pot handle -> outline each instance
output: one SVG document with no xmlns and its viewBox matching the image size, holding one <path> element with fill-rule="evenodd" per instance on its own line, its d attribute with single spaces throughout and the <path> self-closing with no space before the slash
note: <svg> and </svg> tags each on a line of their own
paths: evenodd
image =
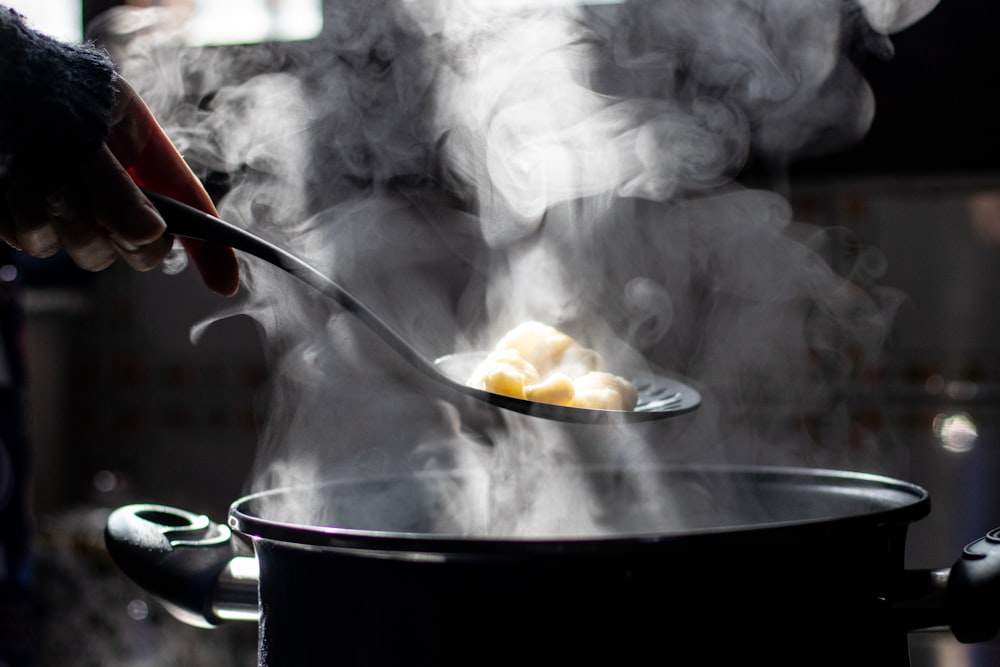
<svg viewBox="0 0 1000 667">
<path fill-rule="evenodd" d="M 962 555 L 951 568 L 946 593 L 952 632 L 959 641 L 969 643 L 989 640 L 1000 632 L 1000 614 L 996 613 L 1000 605 L 1000 528 L 996 528 L 964 548 Z"/>
<path fill-rule="evenodd" d="M 109 515 L 105 530 L 105 540 L 109 554 L 124 573 L 144 589 L 158 598 L 174 616 L 191 625 L 210 628 L 228 620 L 257 620 L 259 616 L 257 593 L 258 571 L 255 557 L 240 554 L 243 549 L 227 526 L 213 522 L 206 516 L 163 505 L 137 504 L 118 508 Z"/>
</svg>

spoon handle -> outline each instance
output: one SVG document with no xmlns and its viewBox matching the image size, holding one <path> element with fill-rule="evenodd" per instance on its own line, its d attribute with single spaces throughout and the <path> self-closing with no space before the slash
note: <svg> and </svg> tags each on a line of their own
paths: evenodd
<svg viewBox="0 0 1000 667">
<path fill-rule="evenodd" d="M 167 231 L 174 235 L 221 244 L 254 256 L 283 270 L 332 299 L 357 318 L 407 361 L 424 373 L 437 380 L 441 379 L 433 364 L 407 342 L 393 329 L 350 293 L 317 269 L 291 253 L 261 238 L 250 232 L 186 204 L 141 187 L 143 193 L 157 209 L 167 224 Z"/>
<path fill-rule="evenodd" d="M 477 401 L 532 416 L 574 423 L 600 423 L 659 419 L 693 410 L 700 404 L 700 397 L 697 391 L 667 377 L 654 376 L 637 385 L 640 390 L 640 405 L 634 411 L 615 411 L 595 410 L 529 401 L 521 398 L 492 393 L 466 385 L 462 378 L 448 377 L 449 357 L 442 357 L 440 369 L 350 293 L 317 269 L 291 253 L 251 233 L 204 212 L 160 194 L 143 189 L 145 195 L 159 211 L 166 222 L 168 232 L 178 236 L 203 240 L 231 247 L 276 266 L 302 281 L 337 303 L 354 316 L 413 367 L 442 386 L 450 388 L 449 399 L 453 401 L 463 395 L 470 396 Z M 458 359 L 463 355 L 450 355 Z"/>
</svg>

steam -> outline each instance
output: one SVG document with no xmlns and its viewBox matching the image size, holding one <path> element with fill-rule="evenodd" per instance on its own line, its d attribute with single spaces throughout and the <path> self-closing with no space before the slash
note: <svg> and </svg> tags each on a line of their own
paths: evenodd
<svg viewBox="0 0 1000 667">
<path fill-rule="evenodd" d="M 381 0 L 328 2 L 323 37 L 306 43 L 208 50 L 186 48 L 176 26 L 142 9 L 110 15 L 100 26 L 118 61 L 207 183 L 223 186 L 222 216 L 270 237 L 336 277 L 430 356 L 487 344 L 522 319 L 538 319 L 565 328 L 617 364 L 649 364 L 689 378 L 704 393 L 705 405 L 694 415 L 639 428 L 577 429 L 511 415 L 483 423 L 444 400 L 356 322 L 267 265 L 244 260 L 245 298 L 231 311 L 253 315 L 265 333 L 273 374 L 253 489 L 433 469 L 473 469 L 481 485 L 445 484 L 425 490 L 464 532 L 519 535 L 602 531 L 600 503 L 580 465 L 617 465 L 630 470 L 647 516 L 677 518 L 666 490 L 640 472 L 657 464 L 689 460 L 848 466 L 886 456 L 881 443 L 846 436 L 850 393 L 866 365 L 876 360 L 900 296 L 879 284 L 878 251 L 866 249 L 853 265 L 830 264 L 852 240 L 841 231 L 797 224 L 781 194 L 744 187 L 738 179 L 751 159 L 778 172 L 797 157 L 844 148 L 864 135 L 875 112 L 872 93 L 851 62 L 859 50 L 889 55 L 888 33 L 912 23 L 935 6 L 929 0 L 646 2 L 590 6 L 534 0 Z"/>
<path fill-rule="evenodd" d="M 859 4 L 862 8 L 866 18 L 871 24 L 874 30 L 884 34 L 893 33 L 908 27 L 922 18 L 936 6 L 939 0 L 913 0 L 909 2 L 900 2 L 893 0 L 860 0 Z"/>
</svg>

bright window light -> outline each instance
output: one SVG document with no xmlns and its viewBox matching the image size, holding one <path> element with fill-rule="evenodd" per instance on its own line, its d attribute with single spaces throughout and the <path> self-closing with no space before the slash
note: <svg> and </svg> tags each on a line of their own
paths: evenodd
<svg viewBox="0 0 1000 667">
<path fill-rule="evenodd" d="M 194 44 L 229 44 L 252 43 L 267 41 L 292 41 L 310 39 L 319 35 L 322 29 L 322 0 L 198 0 L 188 27 L 187 40 Z"/>
<path fill-rule="evenodd" d="M 83 37 L 82 3 L 78 0 L 4 0 L 4 4 L 25 16 L 32 28 L 61 40 L 69 42 L 81 42 Z"/>
<path fill-rule="evenodd" d="M 195 0 L 188 25 L 187 40 L 196 45 L 253 43 L 267 41 L 295 41 L 315 38 L 321 33 L 323 22 L 323 0 Z M 31 27 L 64 41 L 80 42 L 83 38 L 82 0 L 4 0 L 4 4 L 14 9 L 26 17 Z"/>
</svg>

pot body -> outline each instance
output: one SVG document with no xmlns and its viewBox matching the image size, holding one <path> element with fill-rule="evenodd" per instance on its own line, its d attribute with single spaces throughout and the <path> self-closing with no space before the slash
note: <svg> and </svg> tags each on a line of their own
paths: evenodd
<svg viewBox="0 0 1000 667">
<path fill-rule="evenodd" d="M 677 533 L 637 533 L 608 537 L 529 540 L 470 538 L 424 533 L 376 533 L 298 528 L 292 524 L 256 521 L 252 500 L 234 504 L 230 525 L 252 538 L 260 570 L 260 664 L 275 667 L 315 665 L 445 665 L 700 664 L 837 665 L 907 666 L 906 631 L 892 612 L 892 598 L 902 571 L 908 522 L 926 512 L 926 494 L 907 485 L 891 486 L 880 480 L 828 478 L 811 474 L 773 477 L 759 473 L 711 479 L 726 484 L 730 503 L 749 508 L 736 527 L 700 526 Z M 695 517 L 715 503 L 699 473 L 691 491 L 679 498 Z M 817 497 L 850 506 L 817 510 Z M 670 479 L 675 490 L 695 478 Z M 754 498 L 740 500 L 740 486 Z"/>
<path fill-rule="evenodd" d="M 902 565 L 894 558 L 872 563 L 871 554 L 896 551 L 895 537 L 886 536 L 872 542 L 867 557 L 837 549 L 842 558 L 810 558 L 811 549 L 829 549 L 829 542 L 804 543 L 757 555 L 721 546 L 713 556 L 637 557 L 626 559 L 566 559 L 544 563 L 396 560 L 372 554 L 330 553 L 262 540 L 255 541 L 261 570 L 260 664 L 272 667 L 298 665 L 576 665 L 685 664 L 686 658 L 695 664 L 842 665 L 907 666 L 906 631 L 896 626 L 882 594 L 891 571 Z M 786 559 L 800 560 L 789 568 Z"/>
</svg>

